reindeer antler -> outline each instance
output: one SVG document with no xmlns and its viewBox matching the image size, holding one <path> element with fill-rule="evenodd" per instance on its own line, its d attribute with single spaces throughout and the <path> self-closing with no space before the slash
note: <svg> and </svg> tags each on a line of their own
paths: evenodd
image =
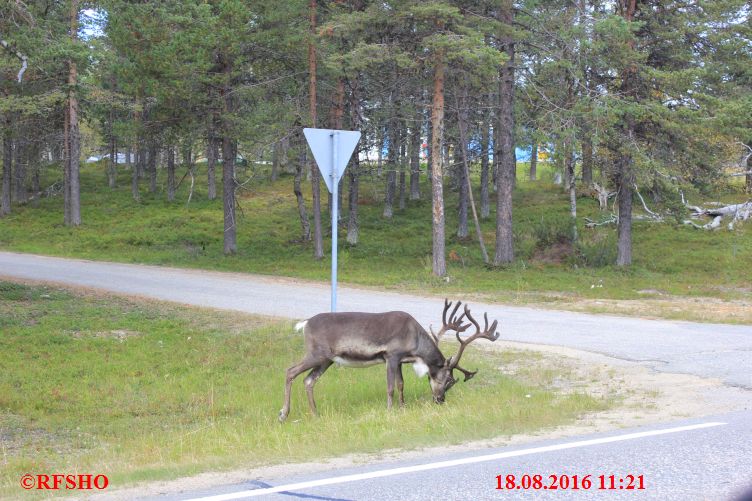
<svg viewBox="0 0 752 501">
<path fill-rule="evenodd" d="M 446 319 L 446 314 L 452 303 L 445 299 L 445 306 L 442 315 L 443 326 L 442 328 L 445 332 L 448 330 L 454 330 L 457 332 L 464 332 L 471 324 L 462 324 L 462 321 L 467 312 L 467 307 L 464 307 L 466 311 L 462 313 L 459 318 L 456 317 L 456 313 L 462 303 L 461 301 L 458 301 L 451 313 L 449 323 Z"/>
<path fill-rule="evenodd" d="M 447 321 L 447 313 L 452 305 L 453 303 L 449 301 L 446 297 L 442 314 L 442 320 L 443 324 L 441 329 L 439 330 L 438 334 L 434 333 L 431 326 L 428 327 L 437 344 L 442 336 L 449 330 L 453 330 L 457 332 L 464 332 L 472 324 L 461 324 L 466 314 L 464 311 L 458 318 L 456 315 L 457 311 L 462 303 L 460 300 L 455 305 L 449 317 L 449 321 Z"/>
<path fill-rule="evenodd" d="M 457 369 L 464 373 L 466 381 L 473 377 L 477 372 L 468 371 L 458 366 L 459 361 L 467 345 L 480 338 L 484 338 L 493 342 L 499 337 L 499 333 L 495 331 L 499 321 L 494 321 L 489 328 L 488 322 L 487 313 L 484 313 L 484 328 L 482 331 L 477 321 L 473 318 L 467 305 L 465 305 L 463 316 L 466 316 L 469 321 L 475 326 L 476 332 L 464 341 L 459 335 L 461 331 L 459 331 L 455 334 L 460 345 L 457 355 L 453 357 L 449 366 L 451 370 Z"/>
</svg>

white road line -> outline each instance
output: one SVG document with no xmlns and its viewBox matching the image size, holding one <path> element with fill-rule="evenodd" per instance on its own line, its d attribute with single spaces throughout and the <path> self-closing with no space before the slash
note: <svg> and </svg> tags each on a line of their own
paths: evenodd
<svg viewBox="0 0 752 501">
<path fill-rule="evenodd" d="M 700 424 L 657 430 L 634 433 L 539 447 L 438 462 L 342 476 L 327 478 L 272 487 L 191 499 L 186 501 L 225 501 L 237 499 L 256 497 L 286 491 L 293 491 L 323 486 L 417 472 L 496 460 L 527 455 L 617 442 L 661 435 L 695 430 L 719 426 L 728 424 L 721 422 L 710 422 Z"/>
</svg>

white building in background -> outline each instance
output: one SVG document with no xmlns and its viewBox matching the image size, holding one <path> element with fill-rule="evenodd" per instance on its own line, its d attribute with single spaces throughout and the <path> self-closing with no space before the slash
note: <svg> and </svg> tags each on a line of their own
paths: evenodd
<svg viewBox="0 0 752 501">
<path fill-rule="evenodd" d="M 104 159 L 110 159 L 109 153 L 104 155 L 97 155 L 91 156 L 86 159 L 86 163 L 94 163 Z M 129 163 L 127 160 L 127 154 L 124 152 L 122 153 L 118 152 L 116 158 L 116 164 L 125 164 Z M 135 163 L 135 154 L 131 152 L 130 159 L 130 163 Z"/>
</svg>

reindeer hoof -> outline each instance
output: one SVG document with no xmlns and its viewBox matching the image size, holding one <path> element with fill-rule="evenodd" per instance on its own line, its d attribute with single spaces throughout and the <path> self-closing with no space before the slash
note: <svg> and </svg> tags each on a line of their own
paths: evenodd
<svg viewBox="0 0 752 501">
<path fill-rule="evenodd" d="M 279 422 L 282 423 L 286 420 L 287 416 L 287 413 L 285 413 L 283 408 L 282 410 L 280 410 L 278 417 Z"/>
</svg>

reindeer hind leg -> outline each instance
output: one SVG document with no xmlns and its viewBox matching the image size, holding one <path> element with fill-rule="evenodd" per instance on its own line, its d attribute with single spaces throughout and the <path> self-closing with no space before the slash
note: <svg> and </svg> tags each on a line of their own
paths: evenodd
<svg viewBox="0 0 752 501">
<path fill-rule="evenodd" d="M 318 415 L 313 393 L 314 385 L 324 372 L 333 364 L 328 360 L 313 369 L 304 380 L 305 386 L 311 411 L 314 416 Z"/>
<path fill-rule="evenodd" d="M 287 369 L 286 374 L 286 380 L 284 402 L 282 409 L 280 410 L 278 418 L 280 422 L 284 422 L 289 414 L 291 394 L 291 387 L 294 379 L 299 375 L 307 370 L 322 364 L 320 360 L 306 357 L 303 361 Z"/>
</svg>

